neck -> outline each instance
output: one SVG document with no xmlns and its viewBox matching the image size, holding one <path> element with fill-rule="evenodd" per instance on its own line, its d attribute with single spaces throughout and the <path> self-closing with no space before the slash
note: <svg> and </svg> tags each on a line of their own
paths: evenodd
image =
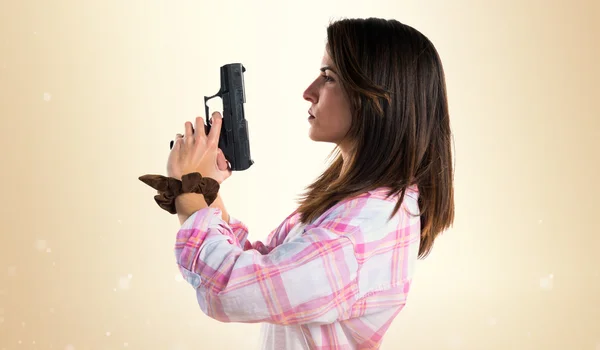
<svg viewBox="0 0 600 350">
<path fill-rule="evenodd" d="M 348 148 L 340 146 L 340 153 L 343 161 L 342 166 L 341 173 L 340 171 L 340 176 L 345 173 L 348 169 L 349 161 L 350 157 L 349 154 L 350 152 Z"/>
</svg>

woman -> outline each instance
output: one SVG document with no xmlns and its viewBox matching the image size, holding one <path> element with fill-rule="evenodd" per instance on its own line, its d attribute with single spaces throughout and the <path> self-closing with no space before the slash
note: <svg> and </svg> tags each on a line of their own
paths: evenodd
<svg viewBox="0 0 600 350">
<path fill-rule="evenodd" d="M 263 322 L 263 349 L 374 349 L 380 347 L 383 335 L 406 302 L 417 259 L 427 257 L 437 236 L 452 224 L 454 216 L 451 135 L 443 69 L 436 50 L 430 41 L 418 31 L 397 21 L 371 18 L 339 20 L 327 27 L 327 43 L 320 73 L 303 94 L 309 103 L 310 138 L 315 141 L 335 143 L 337 159 L 307 190 L 297 209 L 270 233 L 266 242 L 249 243 L 246 225 L 228 215 L 219 196 L 209 207 L 201 194 L 185 193 L 176 198 L 176 206 L 182 225 L 177 235 L 175 252 L 182 275 L 196 290 L 200 308 L 210 317 L 225 322 Z M 215 113 L 210 134 L 195 133 L 191 123 L 187 121 L 185 135 L 178 135 L 168 161 L 168 175 L 180 180 L 184 174 L 198 172 L 221 183 L 231 174 L 217 145 L 221 124 L 220 115 Z"/>
</svg>

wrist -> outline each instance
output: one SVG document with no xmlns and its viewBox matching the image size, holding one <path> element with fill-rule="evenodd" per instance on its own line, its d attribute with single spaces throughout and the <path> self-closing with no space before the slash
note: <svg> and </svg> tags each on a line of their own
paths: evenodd
<svg viewBox="0 0 600 350">
<path fill-rule="evenodd" d="M 175 198 L 175 206 L 177 213 L 180 218 L 184 217 L 187 218 L 200 209 L 207 208 L 208 206 L 203 194 L 193 193 L 183 193 Z"/>
<path fill-rule="evenodd" d="M 230 216 L 227 210 L 226 209 L 221 196 L 219 192 L 214 202 L 209 206 L 211 207 L 215 207 L 220 209 L 222 213 L 222 219 L 229 224 L 230 220 Z"/>
</svg>

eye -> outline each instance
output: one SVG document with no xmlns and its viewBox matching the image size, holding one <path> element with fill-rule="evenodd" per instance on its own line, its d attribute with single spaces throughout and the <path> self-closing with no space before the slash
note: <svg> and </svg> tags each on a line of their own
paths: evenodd
<svg viewBox="0 0 600 350">
<path fill-rule="evenodd" d="M 326 82 L 330 82 L 334 81 L 331 77 L 326 75 L 322 75 L 322 76 L 325 80 Z"/>
</svg>

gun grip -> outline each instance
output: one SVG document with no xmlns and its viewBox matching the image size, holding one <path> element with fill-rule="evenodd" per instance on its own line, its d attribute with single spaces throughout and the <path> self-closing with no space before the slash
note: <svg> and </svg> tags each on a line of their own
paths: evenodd
<svg viewBox="0 0 600 350">
<path fill-rule="evenodd" d="M 204 96 L 205 106 L 205 113 L 206 123 L 204 127 L 206 136 L 210 133 L 211 127 L 210 119 L 209 114 L 209 108 L 207 104 L 207 101 L 215 97 L 222 97 L 222 89 L 216 94 L 210 97 Z M 234 156 L 226 154 L 221 145 L 225 144 L 228 136 L 225 129 L 225 125 L 223 123 L 221 131 L 219 138 L 219 147 L 223 153 L 228 165 L 229 170 L 232 167 L 229 159 L 230 159 Z"/>
</svg>

